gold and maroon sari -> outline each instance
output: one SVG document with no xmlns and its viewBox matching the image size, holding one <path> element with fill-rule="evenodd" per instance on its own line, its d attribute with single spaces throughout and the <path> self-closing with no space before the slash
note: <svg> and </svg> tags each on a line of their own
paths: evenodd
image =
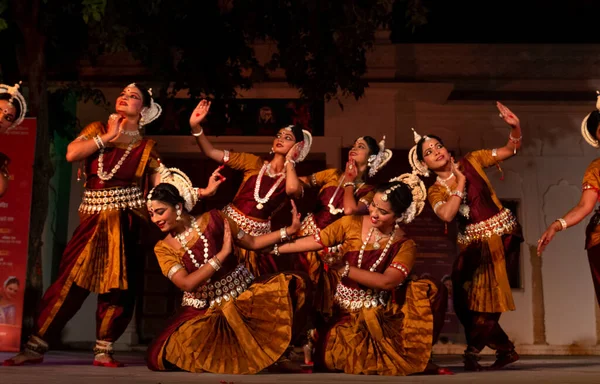
<svg viewBox="0 0 600 384">
<path fill-rule="evenodd" d="M 232 169 L 244 171 L 243 180 L 232 202 L 223 208 L 223 212 L 228 216 L 238 225 L 240 229 L 252 236 L 258 236 L 269 233 L 273 230 L 271 226 L 271 219 L 275 214 L 287 201 L 285 173 L 281 176 L 271 175 L 266 170 L 260 178 L 261 170 L 267 164 L 260 157 L 247 153 L 240 153 L 225 151 L 223 162 Z M 269 254 L 260 255 L 255 251 L 240 249 L 241 255 L 246 266 L 255 276 L 277 272 L 278 268 L 273 258 Z M 258 192 L 259 198 L 264 198 L 274 186 L 278 184 L 266 203 L 259 203 L 255 198 L 255 189 L 257 182 L 261 183 Z"/>
<path fill-rule="evenodd" d="M 468 154 L 459 161 L 466 179 L 466 204 L 469 208 L 469 218 L 457 213 L 459 229 L 458 240 L 460 252 L 453 266 L 452 276 L 454 309 L 465 329 L 468 346 L 478 352 L 486 346 L 501 351 L 510 351 L 515 348 L 498 322 L 502 312 L 511 311 L 515 308 L 506 268 L 506 255 L 517 252 L 523 239 L 520 225 L 509 209 L 504 208 L 495 193 L 484 171 L 484 167 L 495 166 L 497 162 L 492 150 L 480 150 Z M 436 183 L 428 191 L 428 199 L 434 210 L 449 199 L 449 193 L 445 187 Z M 448 185 L 453 191 L 456 187 L 456 181 L 454 177 Z"/>
<path fill-rule="evenodd" d="M 595 289 L 597 300 L 600 306 L 600 209 L 597 209 L 595 213 L 590 220 L 586 229 L 586 242 L 585 246 L 587 253 Z M 600 202 L 600 159 L 596 159 L 588 166 L 583 179 L 583 190 L 592 189 L 599 193 L 598 198 Z"/>
<path fill-rule="evenodd" d="M 220 270 L 194 292 L 184 292 L 181 308 L 151 345 L 148 350 L 148 367 L 153 370 L 165 370 L 180 369 L 192 372 L 204 372 L 228 374 L 248 374 L 257 373 L 275 363 L 307 324 L 304 315 L 310 304 L 305 293 L 307 280 L 293 274 L 279 274 L 256 277 L 245 265 L 238 249 L 234 248 L 234 252 L 225 259 Z M 168 277 L 182 267 L 190 274 L 198 269 L 183 248 L 174 249 L 161 240 L 154 249 L 164 275 Z M 221 212 L 214 210 L 202 215 L 198 224 L 201 231 L 208 241 L 208 252 L 212 258 L 222 247 L 225 215 Z M 196 234 L 190 241 L 192 251 L 197 261 L 202 262 L 205 244 Z M 232 224 L 232 233 L 236 233 L 239 228 Z"/>
<path fill-rule="evenodd" d="M 135 283 L 143 261 L 139 241 L 141 228 L 148 216 L 144 198 L 148 174 L 158 169 L 158 158 L 154 151 L 155 141 L 143 139 L 133 145 L 127 157 L 110 180 L 105 181 L 98 178 L 99 151 L 88 157 L 84 164 L 87 177 L 82 203 L 79 208 L 80 222 L 66 248 L 60 262 L 58 278 L 44 294 L 36 323 L 36 335 L 47 341 L 58 336 L 66 323 L 78 310 L 90 292 L 98 293 L 97 328 L 97 340 L 113 342 L 123 333 L 132 317 L 135 301 Z M 124 155 L 128 145 L 107 143 L 103 158 L 104 172 L 110 172 Z M 80 139 L 90 139 L 105 132 L 105 126 L 99 122 L 88 125 L 82 132 Z"/>
<path fill-rule="evenodd" d="M 329 371 L 338 371 L 353 374 L 406 375 L 423 372 L 430 358 L 433 343 L 438 331 L 434 325 L 436 318 L 445 316 L 443 306 L 435 307 L 433 302 L 443 302 L 434 283 L 428 280 L 406 281 L 400 286 L 390 291 L 368 288 L 346 277 L 335 284 L 333 315 L 319 332 L 315 366 Z M 324 229 L 314 238 L 326 247 L 342 244 L 343 259 L 356 267 L 362 244 L 362 216 L 345 216 Z M 414 241 L 404 237 L 394 241 L 374 272 L 384 273 L 387 268 L 404 268 L 408 273 L 415 263 L 416 247 Z M 364 251 L 360 268 L 368 270 L 381 256 L 384 248 L 376 249 L 369 243 Z"/>
<path fill-rule="evenodd" d="M 320 188 L 317 198 L 315 210 L 307 214 L 303 220 L 297 235 L 301 237 L 314 235 L 343 216 L 344 200 L 344 190 L 343 186 L 338 189 L 339 183 L 343 176 L 342 172 L 336 169 L 329 169 L 312 174 L 309 179 L 310 186 Z M 326 265 L 322 261 L 322 252 L 304 252 L 297 255 L 289 256 L 293 259 L 294 269 L 305 271 L 311 279 L 315 290 L 315 296 L 313 300 L 315 308 L 318 312 L 328 316 L 333 306 L 331 301 L 332 295 L 322 293 L 331 291 L 336 287 L 331 285 L 333 277 L 329 275 Z M 364 183 L 356 189 L 354 194 L 356 199 L 368 206 L 372 201 L 374 194 L 374 187 Z"/>
</svg>

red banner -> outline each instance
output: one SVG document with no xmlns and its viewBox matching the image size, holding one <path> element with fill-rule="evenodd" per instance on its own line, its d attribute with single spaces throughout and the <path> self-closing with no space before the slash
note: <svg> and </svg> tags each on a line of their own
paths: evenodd
<svg viewBox="0 0 600 384">
<path fill-rule="evenodd" d="M 36 118 L 27 118 L 20 126 L 0 135 L 0 151 L 10 158 L 9 171 L 9 184 L 7 192 L 0 199 L 0 351 L 16 351 L 20 350 L 20 344 L 24 291 L 25 285 L 32 189 L 33 169 L 36 135 Z"/>
</svg>

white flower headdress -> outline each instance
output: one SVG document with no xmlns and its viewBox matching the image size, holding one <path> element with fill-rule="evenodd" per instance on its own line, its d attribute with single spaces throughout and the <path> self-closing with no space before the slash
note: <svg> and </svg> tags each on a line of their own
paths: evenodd
<svg viewBox="0 0 600 384">
<path fill-rule="evenodd" d="M 20 114 L 15 119 L 9 128 L 10 129 L 15 127 L 21 124 L 26 114 L 27 110 L 27 105 L 25 100 L 23 96 L 19 91 L 21 82 L 18 83 L 11 87 L 11 86 L 4 84 L 0 84 L 0 94 L 7 93 L 11 95 L 11 97 L 8 101 L 12 106 L 15 100 L 19 103 L 20 109 Z"/>
<path fill-rule="evenodd" d="M 379 170 L 389 162 L 393 155 L 391 150 L 385 148 L 385 134 L 382 139 L 378 144 L 379 148 L 379 152 L 374 155 L 370 155 L 367 161 L 367 164 L 369 168 L 369 177 L 373 177 Z"/>
<path fill-rule="evenodd" d="M 296 159 L 293 160 L 298 163 L 304 160 L 307 156 L 310 151 L 312 144 L 313 139 L 311 134 L 309 131 L 302 129 L 303 137 L 303 141 L 296 144 L 300 147 L 299 153 Z M 294 125 L 290 125 L 283 128 L 289 131 L 293 131 Z"/>
<path fill-rule="evenodd" d="M 159 104 L 154 102 L 152 91 L 152 88 L 148 88 L 148 92 L 150 96 L 150 107 L 144 107 L 140 113 L 141 117 L 139 122 L 140 128 L 148 124 L 149 124 L 155 120 L 160 116 L 162 112 L 162 108 Z M 125 88 L 132 87 L 137 87 L 136 83 L 131 83 Z"/>
<path fill-rule="evenodd" d="M 406 184 L 412 192 L 412 202 L 402 215 L 397 220 L 398 223 L 409 223 L 413 221 L 415 217 L 419 215 L 424 209 L 427 193 L 425 185 L 415 172 L 410 173 L 404 173 L 397 177 L 390 179 L 389 182 L 400 182 Z M 385 191 L 381 199 L 384 201 L 388 201 L 388 195 L 393 192 L 394 189 L 398 188 L 400 184 L 393 186 Z"/>
<path fill-rule="evenodd" d="M 590 133 L 587 129 L 587 122 L 591 114 L 592 113 L 588 113 L 585 117 L 582 122 L 581 127 L 581 132 L 583 137 L 586 142 L 595 148 L 600 148 L 600 144 L 596 138 L 596 137 L 592 136 Z M 596 108 L 599 112 L 600 110 L 600 91 L 596 91 L 597 95 Z"/>
<path fill-rule="evenodd" d="M 189 213 L 194 207 L 198 200 L 198 196 L 197 189 L 193 187 L 192 183 L 188 176 L 182 171 L 177 168 L 167 168 L 161 163 L 158 169 L 160 176 L 160 183 L 167 183 L 173 185 L 178 191 L 180 195 L 185 201 L 184 207 Z M 150 210 L 152 197 L 154 191 L 154 187 L 147 196 L 147 205 Z"/>
<path fill-rule="evenodd" d="M 422 136 L 417 133 L 413 128 L 411 128 L 413 132 L 415 145 L 410 149 L 408 157 L 409 158 L 409 162 L 413 170 L 413 173 L 427 177 L 429 176 L 429 170 L 423 162 L 418 159 L 417 152 L 417 146 L 419 142 L 423 137 L 426 141 L 430 139 L 428 136 Z"/>
</svg>

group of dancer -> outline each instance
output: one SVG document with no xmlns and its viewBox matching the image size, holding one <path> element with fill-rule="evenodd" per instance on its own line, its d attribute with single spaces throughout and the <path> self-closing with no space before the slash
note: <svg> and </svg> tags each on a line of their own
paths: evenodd
<svg viewBox="0 0 600 384">
<path fill-rule="evenodd" d="M 506 271 L 505 257 L 518 249 L 523 239 L 520 225 L 510 211 L 502 206 L 484 170 L 514 156 L 523 141 L 518 117 L 501 103 L 497 105 L 501 118 L 512 128 L 505 147 L 471 152 L 456 162 L 439 136 L 414 134 L 415 144 L 408 154 L 413 171 L 398 176 L 378 186 L 369 181 L 392 158 L 392 152 L 370 136 L 359 137 L 354 143 L 344 170 L 329 169 L 307 176 L 298 176 L 295 166 L 309 154 L 312 135 L 298 126 L 283 127 L 277 132 L 268 158 L 214 148 L 201 126 L 210 109 L 210 102 L 202 100 L 190 116 L 191 132 L 203 154 L 223 165 L 212 173 L 205 188 L 196 188 L 182 171 L 162 165 L 153 141 L 142 137 L 140 130 L 162 113 L 150 90 L 135 82 L 124 88 L 107 123 L 93 122 L 68 146 L 67 161 L 82 161 L 86 182 L 79 211 L 81 220 L 64 252 L 56 281 L 46 291 L 37 315 L 35 329 L 21 353 L 4 362 L 4 366 L 41 363 L 49 347 L 92 291 L 98 294 L 97 335 L 93 365 L 119 368 L 123 364 L 113 358 L 113 344 L 122 334 L 133 316 L 136 280 L 140 278 L 142 259 L 140 234 L 148 217 L 166 236 L 153 248 L 163 274 L 184 292 L 180 308 L 148 348 L 147 360 L 149 369 L 238 374 L 247 374 L 270 370 L 292 373 L 297 368 L 289 356 L 290 347 L 304 345 L 307 365 L 314 362 L 314 370 L 359 374 L 404 375 L 419 373 L 452 374 L 432 362 L 431 353 L 443 326 L 447 303 L 444 285 L 428 279 L 410 278 L 419 248 L 403 231 L 421 213 L 428 199 L 435 213 L 443 222 L 457 221 L 459 253 L 452 270 L 454 310 L 464 328 L 467 344 L 463 359 L 465 370 L 499 369 L 520 359 L 511 341 L 499 324 L 501 313 L 515 309 Z M 586 174 L 582 204 L 551 226 L 540 240 L 540 252 L 556 232 L 578 222 L 594 208 L 600 186 L 600 163 L 594 161 Z M 212 210 L 194 218 L 190 213 L 199 200 L 212 197 L 225 179 L 219 171 L 225 166 L 244 172 L 243 181 L 232 201 L 221 210 Z M 0 86 L 0 126 L 27 109 L 16 87 Z M 318 188 L 317 205 L 312 212 L 299 213 L 293 200 L 302 199 L 306 188 Z M 600 112 L 595 111 L 584 121 L 586 137 L 598 148 Z M 273 229 L 270 217 L 291 199 L 291 225 Z M 485 346 L 496 350 L 496 360 L 489 368 L 479 365 L 479 354 Z M 588 245 L 591 254 L 599 249 L 598 223 L 594 222 Z M 421 178 L 436 174 L 436 182 L 427 191 Z"/>
</svg>

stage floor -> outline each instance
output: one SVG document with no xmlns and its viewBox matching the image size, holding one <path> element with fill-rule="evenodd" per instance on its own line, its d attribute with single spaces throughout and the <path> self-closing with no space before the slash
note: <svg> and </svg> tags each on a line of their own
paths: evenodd
<svg viewBox="0 0 600 384">
<path fill-rule="evenodd" d="M 100 368 L 91 366 L 91 354 L 84 352 L 59 352 L 50 352 L 42 365 L 19 367 L 0 367 L 0 384 L 40 384 L 67 383 L 102 384 L 139 383 L 158 384 L 209 383 L 213 384 L 274 383 L 324 383 L 328 382 L 351 383 L 464 383 L 476 382 L 497 383 L 545 383 L 598 383 L 600 376 L 600 356 L 560 356 L 544 357 L 522 356 L 521 360 L 503 371 L 495 372 L 467 373 L 461 370 L 461 356 L 441 356 L 435 359 L 441 365 L 449 367 L 457 373 L 452 376 L 419 376 L 397 377 L 361 376 L 338 374 L 264 374 L 243 376 L 206 374 L 197 374 L 182 372 L 153 372 L 148 370 L 144 364 L 143 353 L 119 353 L 120 360 L 128 365 L 123 368 Z M 484 356 L 481 363 L 490 364 L 493 360 L 493 356 Z M 7 359 L 12 354 L 0 353 L 0 359 Z"/>
</svg>

